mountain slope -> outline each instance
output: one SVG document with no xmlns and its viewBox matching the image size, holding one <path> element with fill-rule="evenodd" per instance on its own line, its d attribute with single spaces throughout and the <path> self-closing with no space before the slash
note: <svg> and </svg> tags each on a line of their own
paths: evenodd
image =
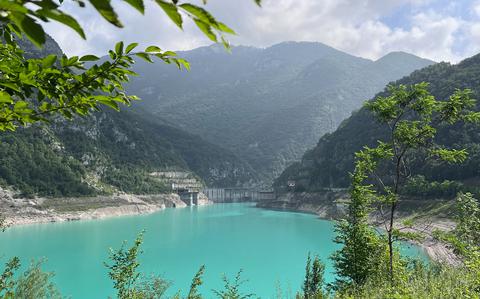
<svg viewBox="0 0 480 299">
<path fill-rule="evenodd" d="M 136 71 L 142 75 L 130 83 L 126 90 L 143 98 L 142 105 L 157 117 L 179 125 L 183 129 L 195 133 L 213 143 L 229 149 L 249 162 L 267 183 L 287 165 L 300 158 L 307 148 L 311 148 L 324 133 L 333 131 L 352 111 L 360 107 L 361 103 L 375 94 L 388 82 L 402 77 L 414 70 L 433 63 L 406 53 L 393 53 L 377 61 L 373 61 L 352 56 L 319 43 L 306 43 L 286 42 L 264 49 L 240 46 L 233 48 L 231 55 L 218 46 L 200 48 L 178 54 L 190 62 L 193 69 L 189 72 L 178 72 L 170 67 L 157 64 L 151 65 L 144 63 L 136 64 Z"/>
<path fill-rule="evenodd" d="M 354 152 L 359 150 L 365 145 L 374 146 L 377 141 L 386 137 L 386 130 L 375 122 L 370 112 L 362 108 L 342 123 L 334 133 L 325 135 L 321 138 L 316 147 L 305 154 L 300 163 L 295 163 L 285 170 L 275 183 L 277 189 L 282 189 L 286 186 L 288 179 L 296 181 L 297 189 L 312 191 L 327 187 L 347 187 L 349 183 L 348 173 L 353 170 Z M 437 141 L 441 144 L 458 148 L 466 148 L 469 152 L 469 157 L 465 164 L 457 165 L 440 164 L 423 160 L 420 154 L 414 162 L 412 170 L 414 175 L 423 175 L 427 181 L 435 181 L 454 180 L 459 181 L 468 186 L 477 184 L 480 177 L 480 132 L 477 126 L 471 125 L 457 125 L 453 127 L 439 127 Z M 425 81 L 430 83 L 429 90 L 438 99 L 446 99 L 458 88 L 471 88 L 474 93 L 473 97 L 478 99 L 480 94 L 480 54 L 463 61 L 456 65 L 451 65 L 447 63 L 440 63 L 412 73 L 411 75 L 396 82 L 396 84 L 412 84 Z M 386 95 L 384 90 L 380 95 Z"/>
<path fill-rule="evenodd" d="M 199 137 L 176 128 L 159 120 L 152 122 L 139 110 L 132 111 L 131 108 L 125 108 L 119 113 L 107 109 L 86 118 L 77 118 L 72 122 L 58 119 L 54 119 L 50 125 L 38 125 L 19 129 L 15 132 L 0 132 L 0 186 L 13 187 L 25 195 L 70 196 L 90 195 L 118 191 L 137 193 L 152 193 L 165 191 L 170 188 L 149 173 L 167 170 L 177 170 L 189 172 L 198 177 L 208 186 L 232 186 L 250 184 L 255 177 L 249 165 L 238 158 L 229 151 L 205 141 Z M 52 52 L 60 56 L 62 51 L 54 41 L 48 37 L 45 49 L 39 50 L 27 42 L 21 44 L 29 57 L 39 57 Z"/>
<path fill-rule="evenodd" d="M 143 193 L 162 192 L 169 189 L 154 179 L 149 173 L 168 170 L 191 171 L 209 186 L 231 186 L 248 182 L 252 177 L 249 167 L 229 152 L 207 142 L 198 137 L 169 126 L 150 122 L 137 115 L 124 111 L 120 113 L 109 111 L 83 119 L 77 119 L 73 122 L 57 121 L 51 128 L 37 126 L 25 129 L 20 129 L 13 133 L 0 133 L 0 178 L 5 186 L 13 186 L 26 194 L 37 194 L 53 196 L 74 196 L 110 192 L 117 190 L 133 193 Z"/>
</svg>

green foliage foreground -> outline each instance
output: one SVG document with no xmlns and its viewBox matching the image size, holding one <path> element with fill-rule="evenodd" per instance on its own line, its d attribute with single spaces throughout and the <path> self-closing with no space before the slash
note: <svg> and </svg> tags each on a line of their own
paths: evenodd
<svg viewBox="0 0 480 299">
<path fill-rule="evenodd" d="M 468 111 L 475 105 L 468 90 L 457 91 L 446 101 L 436 101 L 428 92 L 424 83 L 411 87 L 401 86 L 391 89 L 392 96 L 377 99 L 369 103 L 368 107 L 381 123 L 388 125 L 391 131 L 389 140 L 382 142 L 375 148 L 367 148 L 357 154 L 357 164 L 352 176 L 351 197 L 348 217 L 337 226 L 338 236 L 336 241 L 344 246 L 333 258 L 340 279 L 333 285 L 334 293 L 327 293 L 323 284 L 323 267 L 317 259 L 307 262 L 304 289 L 296 298 L 321 298 L 330 296 L 344 298 L 479 298 L 480 282 L 480 251 L 478 241 L 478 202 L 468 195 L 461 196 L 459 202 L 460 211 L 459 226 L 455 232 L 444 236 L 463 258 L 464 263 L 460 268 L 424 266 L 402 259 L 394 246 L 394 241 L 404 237 L 394 226 L 394 216 L 401 188 L 408 177 L 408 151 L 415 149 L 424 148 L 428 155 L 450 163 L 462 162 L 468 153 L 463 149 L 447 149 L 433 144 L 436 131 L 432 125 L 435 120 L 448 124 L 463 121 L 478 122 L 480 114 Z M 40 121 L 48 121 L 47 117 L 60 116 L 69 119 L 76 115 L 84 116 L 104 105 L 118 110 L 120 104 L 130 104 L 136 97 L 125 94 L 123 85 L 134 73 L 129 69 L 137 57 L 152 62 L 152 56 L 188 69 L 188 63 L 176 57 L 175 53 L 152 46 L 136 53 L 137 44 L 117 43 L 106 61 L 87 68 L 85 63 L 100 60 L 96 56 L 71 57 L 50 55 L 42 58 L 26 59 L 16 40 L 25 36 L 40 47 L 45 41 L 45 35 L 39 21 L 58 21 L 71 28 L 84 38 L 84 32 L 75 19 L 64 13 L 56 2 L 50 0 L 30 1 L 7 1 L 0 1 L 0 17 L 3 42 L 0 47 L 0 73 L 0 131 L 11 130 Z M 139 264 L 137 259 L 142 241 L 141 235 L 130 249 L 121 248 L 112 252 L 107 266 L 119 298 L 163 298 L 169 283 L 157 276 L 145 276 L 137 272 Z M 52 274 L 41 271 L 39 263 L 33 263 L 25 273 L 17 278 L 13 275 L 20 265 L 19 259 L 13 258 L 7 264 L 0 278 L 0 297 L 5 298 L 58 298 L 59 293 L 50 281 Z M 201 7 L 177 1 L 155 1 L 174 23 L 181 28 L 184 16 L 192 19 L 197 27 L 212 41 L 221 41 L 228 46 L 222 34 L 234 34 L 233 30 L 217 20 Z M 386 229 L 387 237 L 379 236 L 366 220 L 374 202 L 389 206 Z M 249 298 L 254 294 L 241 294 L 239 288 L 242 282 L 240 272 L 232 282 L 225 278 L 225 289 L 213 291 L 220 298 Z M 118 27 L 122 25 L 109 1 L 90 0 L 91 5 L 109 22 Z M 186 299 L 202 298 L 198 291 L 204 271 L 203 266 L 194 278 Z M 126 0 L 135 10 L 144 13 L 143 0 Z M 384 163 L 387 179 L 377 174 L 380 163 Z M 84 7 L 85 2 L 77 1 L 79 7 Z M 378 179 L 377 185 L 373 185 L 372 179 Z M 173 298 L 181 298 L 179 293 Z"/>
<path fill-rule="evenodd" d="M 373 148 L 366 147 L 356 154 L 355 169 L 351 176 L 350 198 L 347 217 L 338 223 L 336 242 L 342 244 L 342 248 L 333 257 L 338 279 L 334 287 L 339 291 L 336 296 L 350 296 L 364 298 L 461 298 L 478 296 L 478 256 L 478 239 L 476 234 L 478 214 L 471 214 L 479 204 L 474 200 L 465 200 L 465 196 L 459 196 L 459 223 L 456 233 L 449 236 L 452 244 L 460 244 L 461 252 L 466 265 L 459 269 L 425 267 L 401 257 L 395 244 L 400 240 L 414 240 L 422 236 L 408 231 L 403 231 L 396 223 L 396 212 L 403 190 L 411 175 L 410 166 L 414 153 L 421 151 L 426 152 L 426 159 L 435 159 L 444 163 L 462 163 L 467 157 L 466 150 L 459 148 L 448 148 L 435 142 L 436 131 L 435 124 L 452 125 L 459 122 L 478 122 L 479 113 L 471 110 L 475 107 L 475 100 L 470 97 L 471 90 L 458 90 L 445 101 L 437 101 L 427 90 L 428 83 L 421 83 L 410 86 L 393 86 L 389 88 L 390 95 L 386 97 L 379 97 L 367 103 L 366 107 L 372 111 L 376 120 L 387 127 L 389 132 L 386 139 L 378 142 L 378 146 Z M 371 214 L 375 209 L 379 215 L 379 223 L 385 228 L 385 234 L 379 234 L 370 221 Z M 461 280 L 452 284 L 451 271 L 462 272 Z"/>
<path fill-rule="evenodd" d="M 343 246 L 332 258 L 338 278 L 333 284 L 326 285 L 324 281 L 324 266 L 316 256 L 313 260 L 308 257 L 302 291 L 296 294 L 296 299 L 325 298 L 480 298 L 480 203 L 470 194 L 459 194 L 457 201 L 456 228 L 451 232 L 443 233 L 437 232 L 436 237 L 451 245 L 461 260 L 460 266 L 430 264 L 426 265 L 418 261 L 406 259 L 400 255 L 396 244 L 398 240 L 412 239 L 415 235 L 402 232 L 395 224 L 395 209 L 401 198 L 400 191 L 409 180 L 408 163 L 409 151 L 423 149 L 430 157 L 450 163 L 459 163 L 466 159 L 467 152 L 462 149 L 446 148 L 434 143 L 436 131 L 431 124 L 436 120 L 450 124 L 460 121 L 478 121 L 479 113 L 469 110 L 475 104 L 468 90 L 455 92 L 447 101 L 439 102 L 426 91 L 426 84 L 391 88 L 391 96 L 378 98 L 367 104 L 381 122 L 387 125 L 391 131 L 390 140 L 381 141 L 376 148 L 367 148 L 357 153 L 355 170 L 351 175 L 352 180 L 347 217 L 338 223 L 336 242 Z M 139 263 L 137 257 L 141 253 L 142 233 L 130 248 L 123 247 L 111 251 L 109 263 L 105 263 L 119 299 L 165 298 L 170 283 L 157 275 L 148 276 L 138 272 Z M 59 294 L 49 280 L 51 274 L 40 271 L 39 264 L 34 264 L 21 278 L 15 279 L 14 274 L 19 267 L 19 260 L 15 258 L 6 264 L 4 272 L 0 277 L 0 297 L 5 298 L 52 298 Z M 253 297 L 253 294 L 243 294 L 240 289 L 243 282 L 240 271 L 232 282 L 224 277 L 224 289 L 213 291 L 214 296 L 224 299 L 240 299 Z M 388 212 L 383 214 L 386 233 L 381 235 L 369 221 L 372 210 L 387 207 Z M 205 298 L 199 292 L 205 267 L 202 266 L 194 277 L 186 299 Z M 176 299 L 183 298 L 179 291 L 172 297 Z"/>
</svg>

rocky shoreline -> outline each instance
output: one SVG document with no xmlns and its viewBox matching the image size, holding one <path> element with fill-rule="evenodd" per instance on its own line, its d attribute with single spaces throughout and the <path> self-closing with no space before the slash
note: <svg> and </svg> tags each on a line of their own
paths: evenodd
<svg viewBox="0 0 480 299">
<path fill-rule="evenodd" d="M 165 194 L 143 195 L 120 194 L 109 196 L 102 196 L 78 198 L 36 198 L 32 199 L 16 198 L 9 191 L 1 190 L 0 197 L 0 215 L 3 219 L 6 226 L 13 226 L 57 222 L 102 219 L 112 217 L 146 214 L 153 213 L 164 209 L 173 207 L 178 208 L 185 207 L 188 205 L 181 200 L 179 195 L 175 194 Z M 198 205 L 205 205 L 213 203 L 206 196 L 202 196 L 198 201 Z"/>
<path fill-rule="evenodd" d="M 410 201 L 403 201 L 403 205 L 399 205 L 397 220 L 397 227 L 402 226 L 402 222 L 407 219 L 412 220 L 413 225 L 403 230 L 420 233 L 426 238 L 421 242 L 411 242 L 422 248 L 429 258 L 435 261 L 454 265 L 458 265 L 461 261 L 446 244 L 434 238 L 433 234 L 435 230 L 450 231 L 455 227 L 455 223 L 449 218 L 448 212 L 444 212 L 449 208 L 448 202 L 414 200 Z M 274 210 L 278 210 L 291 211 L 314 214 L 322 219 L 333 220 L 338 219 L 345 215 L 346 209 L 345 201 L 347 200 L 347 196 L 346 192 L 328 191 L 315 193 L 287 193 L 279 195 L 275 200 L 271 201 L 258 203 L 256 207 Z M 438 214 L 434 215 L 424 214 L 419 213 L 419 211 L 428 211 L 434 209 L 439 210 Z M 383 229 L 380 223 L 376 221 L 376 215 L 372 215 L 372 223 L 382 229 Z"/>
<path fill-rule="evenodd" d="M 3 219 L 6 226 L 13 226 L 57 222 L 102 219 L 106 218 L 133 215 L 150 214 L 168 208 L 178 208 L 188 206 L 177 194 L 165 194 L 143 195 L 119 194 L 114 195 L 78 198 L 37 198 L 33 199 L 15 198 L 11 192 L 0 190 L 0 215 Z M 323 219 L 332 220 L 340 218 L 345 212 L 345 192 L 328 191 L 316 193 L 286 193 L 276 198 L 276 200 L 258 203 L 257 207 L 266 209 L 290 211 L 314 214 Z M 432 260 L 455 265 L 461 263 L 447 245 L 432 237 L 434 230 L 448 231 L 454 228 L 454 222 L 447 217 L 440 215 L 433 217 L 417 215 L 413 224 L 407 231 L 419 232 L 426 236 L 422 242 L 414 242 L 414 244 L 420 246 Z M 398 216 L 398 227 L 402 221 L 412 217 L 412 210 L 419 210 L 419 203 L 425 210 L 433 207 L 427 207 L 428 202 L 415 201 L 415 205 L 411 207 L 401 207 Z M 198 205 L 206 205 L 214 203 L 203 194 L 199 197 Z M 380 228 L 380 224 L 376 223 Z"/>
</svg>

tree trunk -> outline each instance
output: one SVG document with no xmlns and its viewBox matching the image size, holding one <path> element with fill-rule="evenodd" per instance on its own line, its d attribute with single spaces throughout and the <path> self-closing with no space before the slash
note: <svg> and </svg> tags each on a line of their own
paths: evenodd
<svg viewBox="0 0 480 299">
<path fill-rule="evenodd" d="M 393 233 L 394 219 L 394 215 L 396 208 L 397 202 L 396 204 L 396 201 L 391 204 L 390 219 L 389 228 L 387 232 L 388 234 L 388 239 L 389 259 L 389 274 L 391 283 L 392 285 L 394 280 L 393 253 Z"/>
</svg>

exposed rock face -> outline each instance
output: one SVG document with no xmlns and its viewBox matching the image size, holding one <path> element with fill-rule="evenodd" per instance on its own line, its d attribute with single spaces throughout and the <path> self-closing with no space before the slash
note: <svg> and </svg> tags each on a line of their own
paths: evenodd
<svg viewBox="0 0 480 299">
<path fill-rule="evenodd" d="M 112 196 L 108 196 L 84 198 L 72 198 L 50 199 L 41 198 L 31 199 L 15 199 L 8 190 L 0 189 L 0 215 L 4 215 L 6 225 L 15 225 L 79 220 L 98 219 L 119 216 L 145 214 L 152 213 L 170 207 L 187 207 L 177 194 L 134 195 L 122 194 Z"/>
<path fill-rule="evenodd" d="M 341 201 L 346 198 L 346 193 L 344 192 L 324 191 L 326 192 L 308 193 L 285 193 L 277 196 L 275 200 L 269 201 L 262 201 L 257 204 L 258 207 L 279 210 L 283 210 L 296 211 L 316 214 L 325 219 L 335 219 L 344 215 L 344 206 Z"/>
</svg>

